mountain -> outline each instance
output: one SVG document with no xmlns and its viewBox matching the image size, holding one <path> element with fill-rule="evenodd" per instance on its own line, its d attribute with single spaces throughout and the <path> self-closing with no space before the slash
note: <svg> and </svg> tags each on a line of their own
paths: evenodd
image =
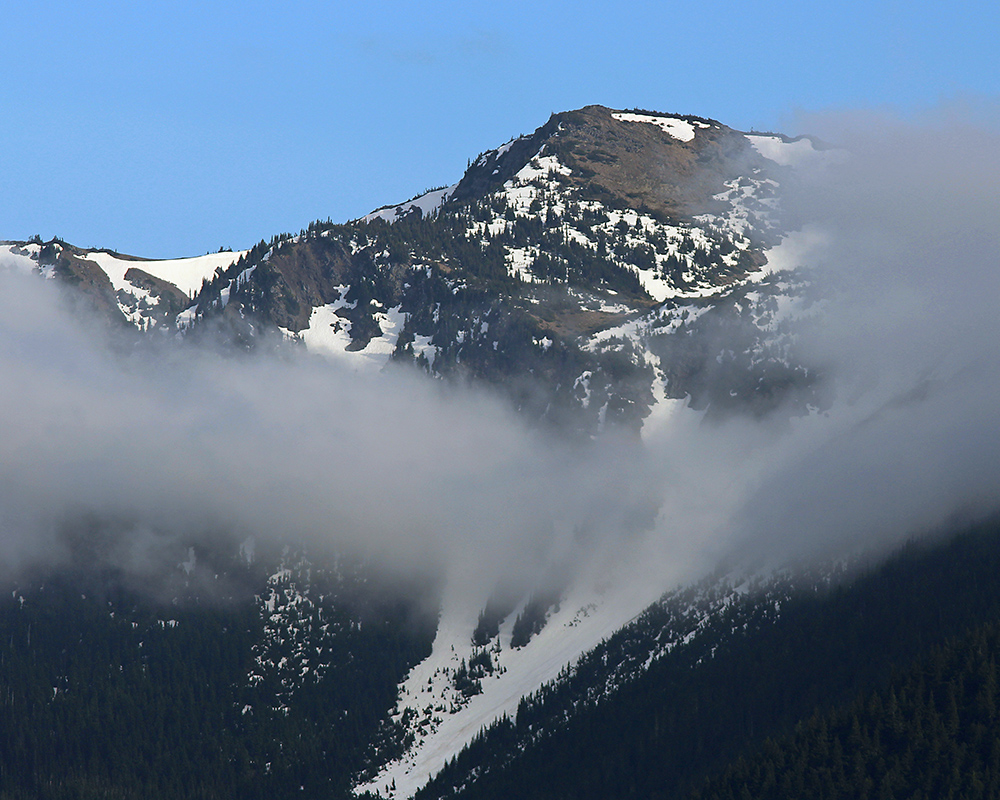
<svg viewBox="0 0 1000 800">
<path fill-rule="evenodd" d="M 1 605 L 4 726 L 0 732 L 0 797 L 204 797 L 365 796 L 567 797 L 676 796 L 815 711 L 873 689 L 952 631 L 980 625 L 997 609 L 989 574 L 995 524 L 918 557 L 911 552 L 865 574 L 858 553 L 803 574 L 738 553 L 712 573 L 713 545 L 697 535 L 742 500 L 729 484 L 760 466 L 741 436 L 805 425 L 837 409 L 822 363 L 801 350 L 801 324 L 823 313 L 823 288 L 805 263 L 811 234 L 782 199 L 798 173 L 829 161 L 832 152 L 815 139 L 739 131 L 701 117 L 591 106 L 554 115 L 539 129 L 472 158 L 461 180 L 342 224 L 317 221 L 244 250 L 159 262 L 52 241 L 3 242 L 0 262 L 66 287 L 80 313 L 99 320 L 126 354 L 213 352 L 234 359 L 311 354 L 348 382 L 408 373 L 445 387 L 502 398 L 559 471 L 551 485 L 573 490 L 526 523 L 526 552 L 505 552 L 500 533 L 524 497 L 499 490 L 494 521 L 496 565 L 482 572 L 446 552 L 425 572 L 391 566 L 279 530 L 260 540 L 224 528 L 237 514 L 212 516 L 212 532 L 159 533 L 156 516 L 120 519 L 81 514 L 59 523 L 65 564 L 16 573 Z M 666 489 L 653 465 L 663 432 L 700 432 L 691 450 L 677 444 Z M 698 508 L 669 531 L 678 550 L 665 558 L 654 532 L 683 504 Z M 156 558 L 133 558 L 132 536 L 152 540 Z M 388 505 L 414 500 L 389 483 L 376 501 Z M 916 589 L 938 581 L 941 609 Z M 349 462 L 360 454 L 337 449 L 323 455 Z M 287 481 L 277 488 L 301 502 Z"/>
<path fill-rule="evenodd" d="M 140 329 L 175 326 L 177 315 L 190 305 L 191 299 L 206 277 L 212 276 L 216 271 L 230 266 L 242 253 L 221 252 L 200 257 L 159 261 L 138 258 L 107 250 L 84 250 L 58 240 L 43 243 L 39 240 L 35 241 L 5 244 L 5 261 L 14 267 L 58 280 L 72 287 L 91 310 L 96 310 L 111 324 L 131 324 Z"/>
<path fill-rule="evenodd" d="M 378 584 L 364 563 L 325 558 L 322 569 L 292 551 L 266 553 L 248 541 L 239 551 L 190 547 L 174 569 L 138 580 L 108 564 L 95 564 L 94 553 L 111 538 L 96 525 L 69 569 L 21 577 L 0 599 L 2 698 L 0 720 L 0 791 L 4 797 L 258 797 L 345 796 L 402 677 L 428 653 L 435 622 L 416 601 L 409 580 Z"/>
<path fill-rule="evenodd" d="M 669 595 L 519 707 L 517 713 L 494 724 L 420 792 L 416 797 L 523 798 L 697 797 L 878 796 L 923 791 L 925 796 L 989 796 L 969 786 L 995 780 L 996 721 L 992 711 L 994 640 L 1000 588 L 993 576 L 998 530 L 996 519 L 931 543 L 911 544 L 884 563 L 858 572 L 834 570 L 807 580 L 774 580 L 726 599 L 708 617 L 690 617 L 677 611 L 702 606 L 713 588 L 710 580 L 682 595 Z"/>
<path fill-rule="evenodd" d="M 760 134 L 744 135 L 712 120 L 592 107 L 555 115 L 538 130 L 478 156 L 458 183 L 343 225 L 315 222 L 296 236 L 281 235 L 243 252 L 151 263 L 105 251 L 83 251 L 62 243 L 6 245 L 7 256 L 77 286 L 108 318 L 165 334 L 220 335 L 244 348 L 275 335 L 303 342 L 309 349 L 362 368 L 409 361 L 434 376 L 465 376 L 500 389 L 527 415 L 589 432 L 610 423 L 637 429 L 658 400 L 690 398 L 692 408 L 755 407 L 761 414 L 794 393 L 802 406 L 812 401 L 809 376 L 789 360 L 783 320 L 803 289 L 798 279 L 787 280 L 780 254 L 765 255 L 780 242 L 784 228 L 776 191 L 794 163 L 822 155 L 810 140 Z M 740 339 L 741 350 L 712 348 L 720 329 Z"/>
</svg>

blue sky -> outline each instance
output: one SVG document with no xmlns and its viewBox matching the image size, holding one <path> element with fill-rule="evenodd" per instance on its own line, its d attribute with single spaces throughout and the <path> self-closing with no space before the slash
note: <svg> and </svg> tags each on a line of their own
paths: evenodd
<svg viewBox="0 0 1000 800">
<path fill-rule="evenodd" d="M 949 7 L 925 2 L 641 2 L 623 5 L 593 2 L 410 2 L 326 3 L 315 0 L 220 2 L 78 2 L 35 0 L 4 7 L 0 77 L 0 238 L 49 237 L 151 257 L 194 255 L 224 246 L 241 249 L 281 231 L 297 231 L 314 219 L 346 220 L 460 177 L 469 158 L 544 123 L 551 113 L 592 103 L 699 114 L 741 129 L 801 131 L 802 113 L 876 108 L 910 115 L 956 99 L 995 102 L 1000 95 L 1000 10 L 994 0 L 960 0 Z"/>
</svg>

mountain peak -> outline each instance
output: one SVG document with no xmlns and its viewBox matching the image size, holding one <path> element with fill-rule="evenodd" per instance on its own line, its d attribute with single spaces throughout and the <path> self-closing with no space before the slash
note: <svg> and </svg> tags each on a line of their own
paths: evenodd
<svg viewBox="0 0 1000 800">
<path fill-rule="evenodd" d="M 661 217 L 689 218 L 710 208 L 712 196 L 722 190 L 724 182 L 740 169 L 732 162 L 737 159 L 757 160 L 746 137 L 714 120 L 691 115 L 676 115 L 642 110 L 618 111 L 593 104 L 577 110 L 555 114 L 531 135 L 519 137 L 476 158 L 447 199 L 455 204 L 487 194 L 514 178 L 532 159 L 547 156 L 556 158 L 569 172 L 565 174 L 567 189 L 585 189 L 617 207 L 647 210 Z"/>
<path fill-rule="evenodd" d="M 663 352 L 688 339 L 667 334 L 690 330 L 709 308 L 740 302 L 739 313 L 770 321 L 770 290 L 739 301 L 747 282 L 765 277 L 769 251 L 784 233 L 778 191 L 794 161 L 813 151 L 812 141 L 771 134 L 745 134 L 704 117 L 593 105 L 552 115 L 540 128 L 478 155 L 458 181 L 344 224 L 315 222 L 295 236 L 283 234 L 241 253 L 225 253 L 174 262 L 139 261 L 108 252 L 62 247 L 48 273 L 90 290 L 104 314 L 139 327 L 190 336 L 222 334 L 240 347 L 252 347 L 264 337 L 289 339 L 354 368 L 381 368 L 391 361 L 410 363 L 438 377 L 465 375 L 501 388 L 519 410 L 588 432 L 620 421 L 637 428 L 657 398 L 690 398 L 694 405 L 728 407 L 732 397 L 760 398 L 751 391 L 717 392 L 700 345 L 663 361 Z M 774 336 L 750 321 L 744 334 L 752 341 Z M 40 265 L 41 252 L 16 257 Z M 713 325 L 711 313 L 696 325 Z"/>
</svg>

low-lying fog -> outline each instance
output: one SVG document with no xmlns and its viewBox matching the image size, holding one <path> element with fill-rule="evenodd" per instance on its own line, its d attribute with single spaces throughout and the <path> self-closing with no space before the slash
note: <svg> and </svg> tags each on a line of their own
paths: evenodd
<svg viewBox="0 0 1000 800">
<path fill-rule="evenodd" d="M 832 408 L 785 425 L 766 419 L 707 424 L 687 410 L 646 431 L 641 445 L 610 436 L 582 449 L 539 433 L 486 393 L 448 388 L 405 370 L 359 375 L 304 353 L 234 358 L 191 347 L 162 347 L 125 354 L 109 345 L 106 329 L 65 312 L 53 283 L 0 270 L 0 563 L 4 574 L 69 558 L 63 532 L 79 516 L 116 520 L 128 534 L 101 557 L 148 569 L 156 543 L 197 540 L 199 535 L 298 539 L 360 549 L 399 569 L 441 560 L 492 581 L 503 571 L 543 561 L 554 529 L 587 527 L 587 547 L 636 561 L 635 576 L 672 585 L 738 552 L 777 561 L 833 553 L 844 547 L 885 547 L 954 519 L 990 513 L 1000 501 L 1000 130 L 992 109 L 949 108 L 909 121 L 879 114 L 842 114 L 811 118 L 802 124 L 846 154 L 798 181 L 785 197 L 816 242 L 806 257 L 829 297 L 798 337 L 802 355 L 835 383 Z M 644 517 L 654 520 L 649 530 L 622 523 Z"/>
</svg>

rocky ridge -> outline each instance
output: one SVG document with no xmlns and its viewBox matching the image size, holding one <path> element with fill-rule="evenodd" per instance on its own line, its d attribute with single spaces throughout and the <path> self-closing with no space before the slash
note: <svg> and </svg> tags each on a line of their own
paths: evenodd
<svg viewBox="0 0 1000 800">
<path fill-rule="evenodd" d="M 458 183 L 345 224 L 315 221 L 297 235 L 282 234 L 240 253 L 222 253 L 174 262 L 147 262 L 105 251 L 84 251 L 62 242 L 6 244 L 7 258 L 75 285 L 106 317 L 157 335 L 212 336 L 249 349 L 266 340 L 287 339 L 358 369 L 380 369 L 390 362 L 413 365 L 435 377 L 468 379 L 494 386 L 530 417 L 591 434 L 610 424 L 638 429 L 656 403 L 675 398 L 715 413 L 749 405 L 761 414 L 788 400 L 799 410 L 822 403 L 812 390 L 813 376 L 795 363 L 787 322 L 810 303 L 801 274 L 786 273 L 771 254 L 787 232 L 777 192 L 795 163 L 820 153 L 810 139 L 741 133 L 706 118 L 590 107 L 558 114 L 537 130 L 476 157 Z M 735 334 L 742 348 L 718 347 Z"/>
</svg>

